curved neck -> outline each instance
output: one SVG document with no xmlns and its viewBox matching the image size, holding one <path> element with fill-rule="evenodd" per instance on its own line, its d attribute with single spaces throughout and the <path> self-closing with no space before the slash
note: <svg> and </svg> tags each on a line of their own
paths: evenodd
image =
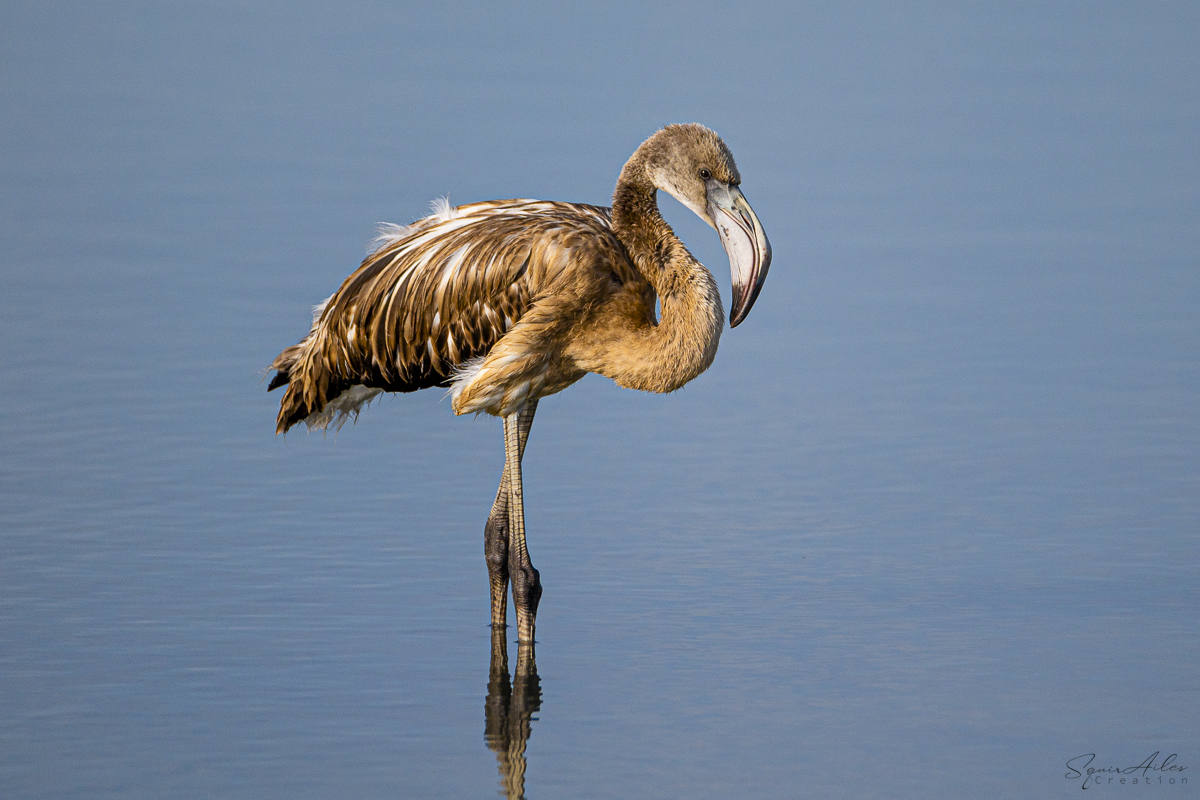
<svg viewBox="0 0 1200 800">
<path fill-rule="evenodd" d="M 621 342 L 613 343 L 601 367 L 590 369 L 614 379 L 619 385 L 647 391 L 664 392 L 674 391 L 707 369 L 713 361 L 724 322 L 724 314 L 718 289 L 712 275 L 692 256 L 661 215 L 656 200 L 656 188 L 650 181 L 637 153 L 623 170 L 614 193 L 612 212 L 613 231 L 627 249 L 636 267 L 658 295 L 662 313 L 658 324 L 627 331 Z"/>
<path fill-rule="evenodd" d="M 675 249 L 684 246 L 662 216 L 657 203 L 656 188 L 642 175 L 630 176 L 631 168 L 627 165 L 614 191 L 612 210 L 612 227 L 617 236 L 627 248 L 637 268 L 661 294 L 659 283 L 666 266 L 675 260 Z"/>
</svg>

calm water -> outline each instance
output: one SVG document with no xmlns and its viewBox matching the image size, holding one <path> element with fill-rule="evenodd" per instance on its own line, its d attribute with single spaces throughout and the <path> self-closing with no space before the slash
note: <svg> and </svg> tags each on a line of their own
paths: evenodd
<svg viewBox="0 0 1200 800">
<path fill-rule="evenodd" d="M 0 381 L 7 405 L 0 430 L 0 786 L 3 797 L 162 798 L 492 797 L 524 787 L 528 798 L 1052 797 L 1079 794 L 1065 762 L 1087 752 L 1108 768 L 1175 753 L 1183 772 L 1155 772 L 1139 796 L 1192 797 L 1200 770 L 1200 314 L 1200 47 L 1200 11 L 1192 4 L 905 8 L 868 4 L 826 11 L 712 4 L 415 8 L 369 4 L 8 4 L 0 13 Z M 276 404 L 257 372 L 307 328 L 308 310 L 356 266 L 376 221 L 410 222 L 439 194 L 458 202 L 510 196 L 606 202 L 624 158 L 662 123 L 696 120 L 716 128 L 731 145 L 776 254 L 768 285 L 746 324 L 726 334 L 712 370 L 666 398 L 626 392 L 595 376 L 541 404 L 525 464 L 530 550 L 545 582 L 536 655 L 492 651 L 481 530 L 504 461 L 498 420 L 455 418 L 436 393 L 383 399 L 337 436 L 272 436 Z M 667 216 L 728 292 L 727 262 L 712 231 L 667 201 Z"/>
</svg>

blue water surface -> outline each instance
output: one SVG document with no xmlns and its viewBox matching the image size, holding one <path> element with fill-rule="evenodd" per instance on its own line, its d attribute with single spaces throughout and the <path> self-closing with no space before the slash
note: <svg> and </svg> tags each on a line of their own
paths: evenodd
<svg viewBox="0 0 1200 800">
<path fill-rule="evenodd" d="M 0 12 L 0 308 L 0 795 L 16 798 L 323 798 L 527 796 L 533 798 L 1056 797 L 1081 791 L 1066 762 L 1084 753 L 1120 769 L 1175 753 L 1181 770 L 1131 772 L 1154 797 L 1184 796 L 1200 767 L 1200 313 L 1200 9 L 1189 3 L 846 5 L 674 3 L 425 5 L 351 3 L 9 3 Z M 509 196 L 606 203 L 625 158 L 663 123 L 702 121 L 726 138 L 775 251 L 769 280 L 748 321 L 725 335 L 714 367 L 668 397 L 630 393 L 595 375 L 540 405 L 524 466 L 530 550 L 544 582 L 535 663 L 493 663 L 481 532 L 503 465 L 501 426 L 495 418 L 455 418 L 437 391 L 381 399 L 338 434 L 273 436 L 278 394 L 267 395 L 260 370 L 308 329 L 309 313 L 358 263 L 378 221 L 411 222 L 439 195 L 458 203 Z M 667 198 L 665 214 L 730 297 L 726 257 L 712 230 Z"/>
</svg>

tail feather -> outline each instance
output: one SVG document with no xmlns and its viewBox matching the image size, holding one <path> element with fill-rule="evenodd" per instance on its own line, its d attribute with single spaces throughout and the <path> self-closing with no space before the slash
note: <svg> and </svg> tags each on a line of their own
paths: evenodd
<svg viewBox="0 0 1200 800">
<path fill-rule="evenodd" d="M 287 389 L 281 400 L 280 410 L 277 419 L 277 434 L 285 432 L 298 422 L 302 421 L 319 408 L 310 408 L 316 403 L 311 403 L 306 395 L 323 395 L 323 392 L 307 392 L 305 384 L 311 382 L 305 380 L 301 362 L 308 344 L 311 338 L 311 334 L 302 341 L 283 350 L 274 360 L 268 369 L 273 369 L 277 371 L 268 385 L 268 391 L 287 385 Z M 312 397 L 311 400 L 323 403 L 324 397 Z"/>
<path fill-rule="evenodd" d="M 326 370 L 316 368 L 316 363 L 308 352 L 320 328 L 320 321 L 334 294 L 312 308 L 312 326 L 308 334 L 300 342 L 285 349 L 274 359 L 268 370 L 273 369 L 277 371 L 268 385 L 268 392 L 285 385 L 289 387 L 281 400 L 281 406 L 277 421 L 277 434 L 284 433 L 295 424 L 321 412 L 326 404 L 331 377 Z"/>
<path fill-rule="evenodd" d="M 276 434 L 286 433 L 291 427 L 309 417 L 312 412 L 304 401 L 304 393 L 298 382 L 289 385 L 281 401 L 280 410 L 277 417 Z"/>
<path fill-rule="evenodd" d="M 384 390 L 351 383 L 332 374 L 321 357 L 311 335 L 300 342 L 286 349 L 277 357 L 269 368 L 277 370 L 268 387 L 268 391 L 286 385 L 286 390 L 281 400 L 276 433 L 285 433 L 296 424 L 304 422 L 310 430 L 316 428 L 326 429 L 333 424 L 338 428 L 349 418 L 356 418 L 359 412 Z"/>
<path fill-rule="evenodd" d="M 268 385 L 267 391 L 269 392 L 281 386 L 286 386 L 290 381 L 290 372 L 284 371 L 277 372 Z"/>
</svg>

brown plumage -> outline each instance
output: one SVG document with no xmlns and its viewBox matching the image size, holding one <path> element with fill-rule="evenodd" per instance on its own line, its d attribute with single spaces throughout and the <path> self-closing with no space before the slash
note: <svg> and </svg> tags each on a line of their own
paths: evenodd
<svg viewBox="0 0 1200 800">
<path fill-rule="evenodd" d="M 486 531 L 494 626 L 505 625 L 507 584 L 511 576 L 521 641 L 531 641 L 540 585 L 525 548 L 519 462 L 538 399 L 562 390 L 591 371 L 606 376 L 625 387 L 654 392 L 672 392 L 705 370 L 713 361 L 723 324 L 721 301 L 713 276 L 690 254 L 658 212 L 656 190 L 669 192 L 717 229 L 730 257 L 734 286 L 733 326 L 741 322 L 756 298 L 770 263 L 770 247 L 757 219 L 738 188 L 741 179 L 728 148 L 715 133 L 699 125 L 671 125 L 644 142 L 623 168 L 610 209 L 588 205 L 526 200 L 491 201 L 450 208 L 447 202 L 408 228 L 392 227 L 372 254 L 316 312 L 310 334 L 275 358 L 270 390 L 286 384 L 276 425 L 279 433 L 302 421 L 315 428 L 343 421 L 382 391 L 406 392 L 433 386 L 449 387 L 455 414 L 486 412 L 506 419 L 506 467 Z"/>
</svg>

